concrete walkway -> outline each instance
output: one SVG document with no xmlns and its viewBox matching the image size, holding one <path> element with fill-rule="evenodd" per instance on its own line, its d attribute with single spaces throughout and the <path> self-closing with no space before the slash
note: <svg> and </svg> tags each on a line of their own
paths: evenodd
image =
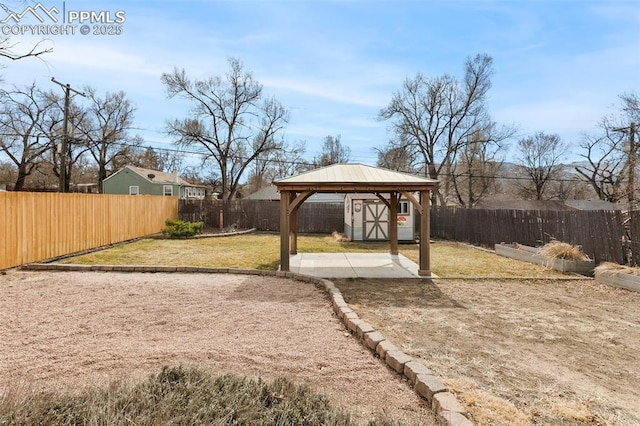
<svg viewBox="0 0 640 426">
<path fill-rule="evenodd" d="M 392 255 L 388 253 L 300 253 L 290 257 L 290 271 L 322 278 L 428 278 L 418 276 L 418 265 L 401 254 L 397 255 Z"/>
</svg>

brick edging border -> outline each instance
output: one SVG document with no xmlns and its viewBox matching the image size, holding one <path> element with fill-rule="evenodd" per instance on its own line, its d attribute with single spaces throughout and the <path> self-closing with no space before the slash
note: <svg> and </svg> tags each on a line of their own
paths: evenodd
<svg viewBox="0 0 640 426">
<path fill-rule="evenodd" d="M 20 269 L 34 271 L 72 271 L 83 272 L 92 271 L 115 272 L 172 273 L 223 273 L 283 277 L 314 284 L 325 291 L 330 298 L 334 312 L 344 325 L 361 343 L 387 364 L 388 367 L 405 377 L 413 387 L 414 391 L 427 402 L 443 426 L 471 426 L 475 425 L 465 415 L 464 409 L 454 394 L 448 391 L 445 385 L 422 363 L 403 352 L 369 324 L 360 319 L 357 314 L 350 309 L 341 292 L 332 281 L 307 275 L 290 272 L 248 269 L 171 266 L 136 266 L 114 265 L 88 265 L 45 263 L 24 264 Z"/>
</svg>

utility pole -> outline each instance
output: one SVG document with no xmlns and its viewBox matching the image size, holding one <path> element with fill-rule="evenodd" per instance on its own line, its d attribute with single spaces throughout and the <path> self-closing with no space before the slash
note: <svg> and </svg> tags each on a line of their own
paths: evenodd
<svg viewBox="0 0 640 426">
<path fill-rule="evenodd" d="M 51 81 L 61 86 L 65 91 L 65 104 L 64 109 L 63 132 L 60 153 L 60 165 L 59 188 L 58 192 L 67 192 L 66 189 L 68 184 L 66 168 L 68 149 L 68 125 L 69 113 L 70 93 L 73 92 L 86 98 L 85 92 L 80 92 L 74 89 L 68 84 L 64 84 L 57 81 L 52 76 Z"/>
<path fill-rule="evenodd" d="M 629 233 L 631 252 L 631 264 L 640 264 L 640 240 L 640 235 L 637 231 L 636 224 L 633 213 L 636 207 L 635 192 L 635 173 L 637 158 L 636 145 L 635 140 L 636 124 L 635 122 L 631 122 L 629 127 L 617 128 L 611 130 L 618 132 L 629 133 L 628 175 L 627 190 L 629 219 Z"/>
<path fill-rule="evenodd" d="M 631 121 L 629 129 L 629 161 L 630 165 L 629 170 L 629 184 L 628 195 L 629 207 L 632 211 L 635 207 L 635 172 L 637 156 L 635 142 L 635 123 Z"/>
<path fill-rule="evenodd" d="M 630 235 L 632 252 L 632 264 L 635 265 L 640 261 L 640 257 L 638 239 L 640 239 L 640 235 L 638 235 L 634 218 L 635 200 L 635 179 L 636 157 L 635 134 L 635 123 L 631 121 L 629 128 L 629 150 L 630 148 L 629 157 L 629 186 L 628 190 Z"/>
<path fill-rule="evenodd" d="M 627 197 L 628 197 L 629 211 L 633 210 L 635 207 L 635 172 L 637 160 L 637 149 L 635 141 L 636 123 L 631 122 L 629 127 L 625 127 L 612 129 L 613 131 L 625 133 L 629 132 L 629 151 L 627 162 L 628 168 Z"/>
</svg>

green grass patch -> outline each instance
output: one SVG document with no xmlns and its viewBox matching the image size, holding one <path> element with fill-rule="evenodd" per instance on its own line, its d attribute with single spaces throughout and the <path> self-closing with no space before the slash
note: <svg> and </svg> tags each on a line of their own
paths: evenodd
<svg viewBox="0 0 640 426">
<path fill-rule="evenodd" d="M 146 381 L 136 384 L 116 382 L 107 387 L 90 390 L 75 396 L 58 393 L 39 393 L 28 396 L 22 395 L 0 396 L 0 425 L 38 424 L 43 425 L 254 425 L 258 426 L 285 425 L 353 425 L 350 414 L 334 408 L 327 397 L 314 393 L 307 385 L 297 385 L 283 377 L 270 382 L 229 375 L 214 377 L 198 367 L 166 367 L 158 374 L 150 376 Z M 374 419 L 367 424 L 372 426 L 393 424 L 387 419 Z"/>
<path fill-rule="evenodd" d="M 277 270 L 280 262 L 280 234 L 266 233 L 255 233 L 233 236 L 209 238 L 185 239 L 146 239 L 91 253 L 62 260 L 59 263 L 103 265 L 148 265 L 187 266 L 273 270 Z M 431 244 L 431 260 L 432 272 L 441 277 L 559 277 L 561 273 L 539 266 L 496 255 L 492 252 L 480 250 L 467 245 L 453 242 L 438 241 Z M 307 234 L 298 236 L 298 253 L 389 252 L 388 242 L 339 242 L 330 235 L 319 235 Z M 419 244 L 399 244 L 400 253 L 419 264 Z"/>
</svg>

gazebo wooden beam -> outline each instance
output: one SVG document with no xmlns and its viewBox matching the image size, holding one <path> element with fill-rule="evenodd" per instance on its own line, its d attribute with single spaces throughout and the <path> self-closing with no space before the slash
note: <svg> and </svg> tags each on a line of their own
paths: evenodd
<svg viewBox="0 0 640 426">
<path fill-rule="evenodd" d="M 412 194 L 406 191 L 400 191 L 400 194 L 406 198 L 413 204 L 416 211 L 422 214 L 422 206 L 419 200 L 415 198 Z"/>
<path fill-rule="evenodd" d="M 297 246 L 298 224 L 298 208 L 303 201 L 300 201 L 298 204 L 294 204 L 299 197 L 294 193 L 290 193 L 289 200 L 289 206 L 287 210 L 289 217 L 289 230 L 290 244 L 289 253 L 293 255 L 297 254 Z"/>
<path fill-rule="evenodd" d="M 430 191 L 420 191 L 420 200 L 422 213 L 421 214 L 420 230 L 419 253 L 419 267 L 418 274 L 421 276 L 431 276 L 430 263 Z"/>
<path fill-rule="evenodd" d="M 290 191 L 285 190 L 281 190 L 280 205 L 280 257 L 281 271 L 290 271 L 289 236 L 290 225 L 289 218 L 290 216 L 288 212 L 290 197 Z"/>
<path fill-rule="evenodd" d="M 300 191 L 292 191 L 291 200 L 289 204 L 288 211 L 289 214 L 295 210 L 297 210 L 303 202 L 316 192 L 314 191 L 301 191 L 296 197 L 296 192 Z"/>
<path fill-rule="evenodd" d="M 385 198 L 384 197 L 381 193 L 375 193 L 376 197 L 382 201 L 386 206 L 386 207 L 390 209 L 391 208 L 390 201 Z"/>
<path fill-rule="evenodd" d="M 398 244 L 398 225 L 397 221 L 398 203 L 398 194 L 395 192 L 391 192 L 390 197 L 389 203 L 387 204 L 389 208 L 389 229 L 390 251 L 390 255 L 399 255 Z"/>
<path fill-rule="evenodd" d="M 290 191 L 300 192 L 323 193 L 383 193 L 397 192 L 400 190 L 410 192 L 418 192 L 424 190 L 432 190 L 436 185 L 417 185 L 413 184 L 409 185 L 404 185 L 401 183 L 390 184 L 388 185 L 376 183 L 372 184 L 329 184 L 325 185 L 313 184 L 297 184 L 287 184 L 286 189 Z M 277 184 L 278 190 L 285 185 Z"/>
</svg>

